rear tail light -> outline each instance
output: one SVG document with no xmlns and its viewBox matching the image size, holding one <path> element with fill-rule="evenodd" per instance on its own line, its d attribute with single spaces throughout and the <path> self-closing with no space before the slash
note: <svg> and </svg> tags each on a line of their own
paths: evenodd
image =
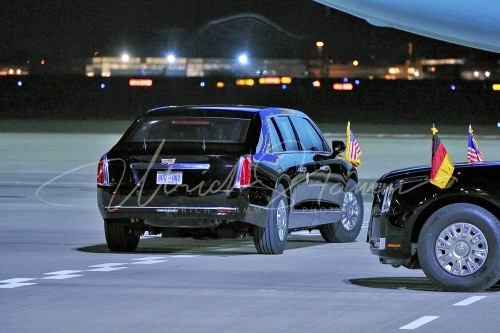
<svg viewBox="0 0 500 333">
<path fill-rule="evenodd" d="M 97 184 L 103 186 L 110 186 L 109 173 L 108 166 L 108 162 L 107 155 L 103 155 L 98 164 L 97 175 Z"/>
<path fill-rule="evenodd" d="M 251 181 L 251 173 L 252 155 L 247 155 L 240 157 L 240 158 L 238 162 L 238 169 L 236 175 L 235 184 L 235 188 L 244 188 L 249 186 Z"/>
</svg>

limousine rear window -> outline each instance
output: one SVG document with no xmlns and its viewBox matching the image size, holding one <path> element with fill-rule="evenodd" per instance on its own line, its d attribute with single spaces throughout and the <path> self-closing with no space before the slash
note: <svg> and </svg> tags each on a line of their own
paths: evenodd
<svg viewBox="0 0 500 333">
<path fill-rule="evenodd" d="M 147 118 L 140 122 L 127 138 L 127 142 L 143 142 L 160 141 L 164 140 L 168 142 L 208 142 L 231 143 L 244 143 L 250 123 L 250 119 L 236 118 L 210 117 L 190 117 L 168 116 L 170 117 Z"/>
</svg>

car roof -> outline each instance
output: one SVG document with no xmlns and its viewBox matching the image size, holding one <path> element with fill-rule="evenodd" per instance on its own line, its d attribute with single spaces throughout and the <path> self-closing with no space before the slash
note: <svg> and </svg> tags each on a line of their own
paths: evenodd
<svg viewBox="0 0 500 333">
<path fill-rule="evenodd" d="M 164 116 L 176 111 L 197 111 L 238 112 L 249 113 L 253 114 L 258 113 L 265 118 L 271 115 L 288 114 L 293 114 L 305 116 L 307 115 L 301 111 L 292 109 L 276 107 L 247 105 L 236 105 L 222 104 L 220 105 L 214 104 L 208 105 L 192 105 L 170 106 L 163 106 L 150 109 L 146 112 L 146 116 Z"/>
</svg>

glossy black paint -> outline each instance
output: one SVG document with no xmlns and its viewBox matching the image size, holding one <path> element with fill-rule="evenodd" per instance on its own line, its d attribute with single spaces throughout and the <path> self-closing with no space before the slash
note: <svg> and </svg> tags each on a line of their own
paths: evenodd
<svg viewBox="0 0 500 333">
<path fill-rule="evenodd" d="M 350 179 L 357 181 L 357 173 L 350 163 L 337 157 L 338 152 L 333 152 L 317 127 L 308 116 L 298 110 L 247 106 L 183 106 L 152 109 L 134 122 L 114 147 L 102 157 L 107 159 L 107 176 L 110 184 L 97 185 L 97 200 L 100 213 L 105 220 L 122 221 L 135 224 L 137 228 L 155 232 L 154 228 L 216 228 L 222 224 L 239 229 L 254 226 L 265 227 L 268 216 L 271 197 L 278 185 L 282 184 L 286 190 L 290 208 L 289 231 L 301 229 L 314 229 L 321 225 L 339 221 L 346 182 Z M 237 117 L 251 120 L 245 140 L 241 144 L 200 142 L 140 142 L 127 142 L 127 138 L 144 119 L 171 115 L 206 117 Z M 183 185 L 177 186 L 156 184 L 156 173 L 164 170 L 180 170 L 183 174 Z M 240 188 L 234 185 L 239 176 L 239 164 L 242 157 L 251 155 L 251 185 Z M 269 126 L 276 126 L 277 122 L 290 123 L 291 145 L 297 149 L 286 149 L 285 134 L 278 129 L 279 142 L 273 142 Z M 310 147 L 305 147 L 306 143 L 300 140 L 303 122 L 311 124 L 309 128 L 317 133 L 317 141 Z M 172 165 L 164 165 L 163 160 L 174 160 Z"/>
<path fill-rule="evenodd" d="M 409 268 L 418 268 L 418 261 L 416 255 L 418 236 L 420 231 L 430 215 L 442 207 L 454 203 L 470 203 L 484 208 L 500 219 L 500 166 L 500 162 L 465 163 L 456 163 L 451 185 L 445 189 L 441 189 L 429 183 L 430 166 L 419 166 L 393 171 L 382 176 L 377 182 L 374 192 L 374 197 L 367 238 L 372 253 L 380 257 L 382 263 L 397 265 L 403 265 Z M 390 205 L 386 212 L 382 212 L 385 189 L 389 184 L 395 188 Z"/>
</svg>

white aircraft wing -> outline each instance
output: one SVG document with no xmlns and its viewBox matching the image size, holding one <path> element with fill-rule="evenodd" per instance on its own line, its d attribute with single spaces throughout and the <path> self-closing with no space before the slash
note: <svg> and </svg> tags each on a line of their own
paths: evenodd
<svg viewBox="0 0 500 333">
<path fill-rule="evenodd" d="M 493 52 L 500 53 L 500 0 L 377 0 L 313 0 L 319 3 L 364 19 L 375 26 L 389 27 L 432 38 L 456 44 Z"/>
</svg>

